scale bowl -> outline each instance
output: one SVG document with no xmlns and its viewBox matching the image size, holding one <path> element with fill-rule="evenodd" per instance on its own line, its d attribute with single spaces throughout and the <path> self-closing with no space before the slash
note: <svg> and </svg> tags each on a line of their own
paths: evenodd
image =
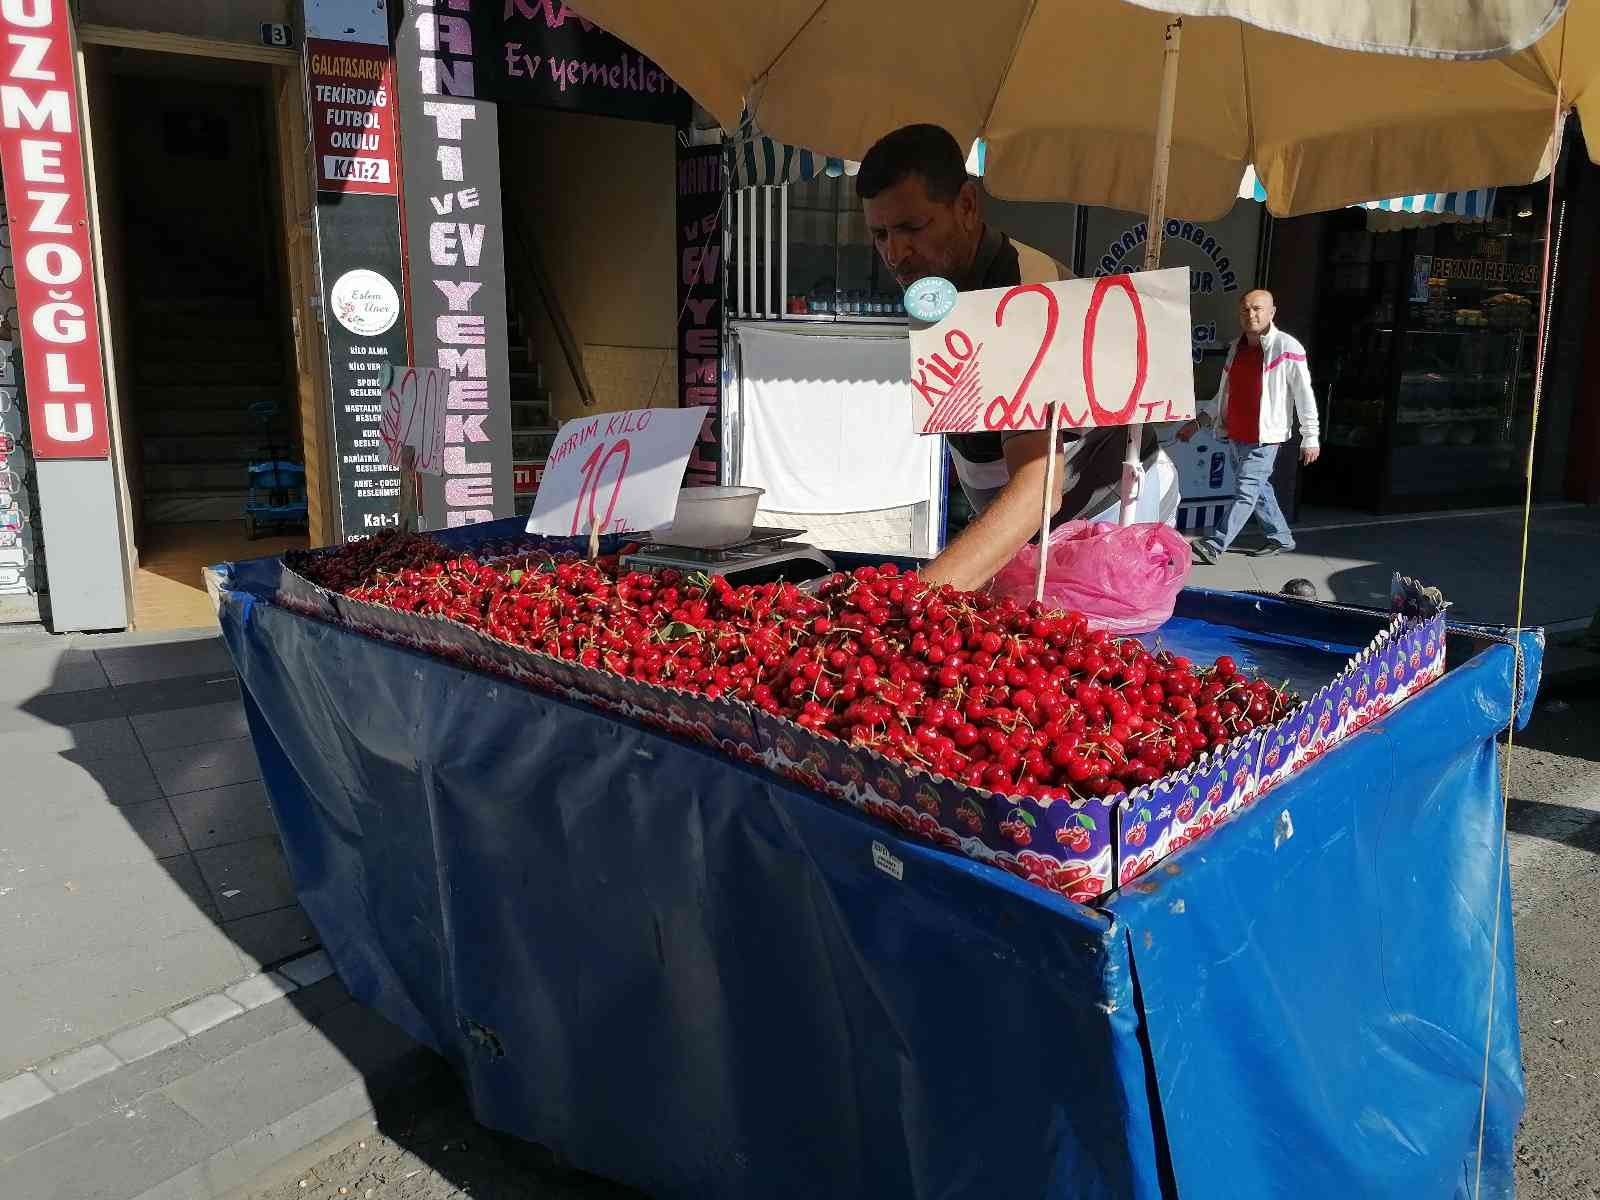
<svg viewBox="0 0 1600 1200">
<path fill-rule="evenodd" d="M 653 535 L 657 540 L 673 545 L 705 549 L 716 549 L 734 545 L 749 538 L 764 488 L 743 486 L 707 486 L 681 489 L 673 523 L 668 529 L 655 531 Z"/>
</svg>

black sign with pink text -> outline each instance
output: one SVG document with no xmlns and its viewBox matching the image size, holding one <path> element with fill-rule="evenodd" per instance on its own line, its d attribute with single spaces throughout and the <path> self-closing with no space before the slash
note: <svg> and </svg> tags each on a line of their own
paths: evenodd
<svg viewBox="0 0 1600 1200">
<path fill-rule="evenodd" d="M 481 97 L 479 69 L 488 48 L 479 40 L 480 14 L 500 11 L 500 0 L 451 0 L 450 5 L 411 5 L 401 17 L 394 44 L 402 133 L 403 194 L 412 321 L 412 365 L 441 368 L 448 375 L 442 476 L 422 476 L 422 517 L 430 529 L 473 524 L 511 515 L 514 510 L 502 197 L 497 106 Z"/>
<path fill-rule="evenodd" d="M 521 104 L 674 125 L 687 122 L 690 110 L 689 97 L 659 66 L 558 0 L 506 0 L 501 4 L 478 4 L 475 37 L 487 43 L 477 58 L 487 78 L 479 82 L 479 94 L 504 103 Z"/>
<path fill-rule="evenodd" d="M 708 410 L 705 424 L 691 454 L 686 480 L 689 485 L 716 485 L 720 481 L 722 331 L 723 253 L 722 209 L 724 192 L 722 151 L 719 145 L 685 146 L 680 142 L 676 157 L 677 275 L 679 308 L 678 351 L 679 406 L 685 408 L 704 405 Z"/>
</svg>

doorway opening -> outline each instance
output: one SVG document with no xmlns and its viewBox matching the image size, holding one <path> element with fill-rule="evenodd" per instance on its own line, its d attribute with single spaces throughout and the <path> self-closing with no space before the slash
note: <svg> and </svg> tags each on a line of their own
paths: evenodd
<svg viewBox="0 0 1600 1200">
<path fill-rule="evenodd" d="M 90 74 L 96 179 L 125 483 L 134 626 L 143 629 L 189 627 L 214 621 L 200 572 L 209 563 L 273 553 L 306 544 L 307 472 L 318 470 L 303 457 L 283 185 L 276 88 L 284 67 L 113 47 L 96 47 Z"/>
</svg>

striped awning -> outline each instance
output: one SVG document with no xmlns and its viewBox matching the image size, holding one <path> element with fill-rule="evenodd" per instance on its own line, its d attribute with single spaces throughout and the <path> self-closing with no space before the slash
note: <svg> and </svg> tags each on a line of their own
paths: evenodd
<svg viewBox="0 0 1600 1200">
<path fill-rule="evenodd" d="M 1370 201 L 1348 207 L 1365 209 L 1369 211 L 1400 214 L 1429 215 L 1461 221 L 1487 221 L 1492 219 L 1497 188 L 1492 187 L 1453 192 L 1422 194 Z M 1247 167 L 1238 192 L 1240 198 L 1265 202 L 1268 195 L 1252 167 Z"/>
<path fill-rule="evenodd" d="M 819 176 L 853 177 L 860 171 L 858 162 L 787 145 L 758 134 L 748 122 L 737 136 L 729 139 L 734 186 L 743 187 L 808 181 Z M 984 164 L 984 143 L 980 138 L 973 145 L 967 161 L 968 172 L 981 178 Z"/>
<path fill-rule="evenodd" d="M 735 187 L 745 187 L 804 182 L 823 175 L 831 177 L 854 176 L 860 168 L 858 163 L 787 145 L 761 135 L 747 135 L 731 140 L 729 146 Z"/>
</svg>

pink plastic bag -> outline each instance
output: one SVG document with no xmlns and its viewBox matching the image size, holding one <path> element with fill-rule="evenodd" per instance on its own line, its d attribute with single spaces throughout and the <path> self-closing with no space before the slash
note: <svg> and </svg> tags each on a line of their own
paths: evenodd
<svg viewBox="0 0 1600 1200">
<path fill-rule="evenodd" d="M 1191 550 L 1186 540 L 1168 525 L 1138 524 L 1123 528 L 1111 523 L 1072 521 L 1057 527 L 1050 536 L 1044 602 L 1048 608 L 1080 611 L 1092 626 L 1121 636 L 1153 631 L 1172 616 L 1177 595 L 1191 570 Z M 993 579 L 991 590 L 1024 605 L 1033 602 L 1039 550 L 1029 543 Z"/>
</svg>

